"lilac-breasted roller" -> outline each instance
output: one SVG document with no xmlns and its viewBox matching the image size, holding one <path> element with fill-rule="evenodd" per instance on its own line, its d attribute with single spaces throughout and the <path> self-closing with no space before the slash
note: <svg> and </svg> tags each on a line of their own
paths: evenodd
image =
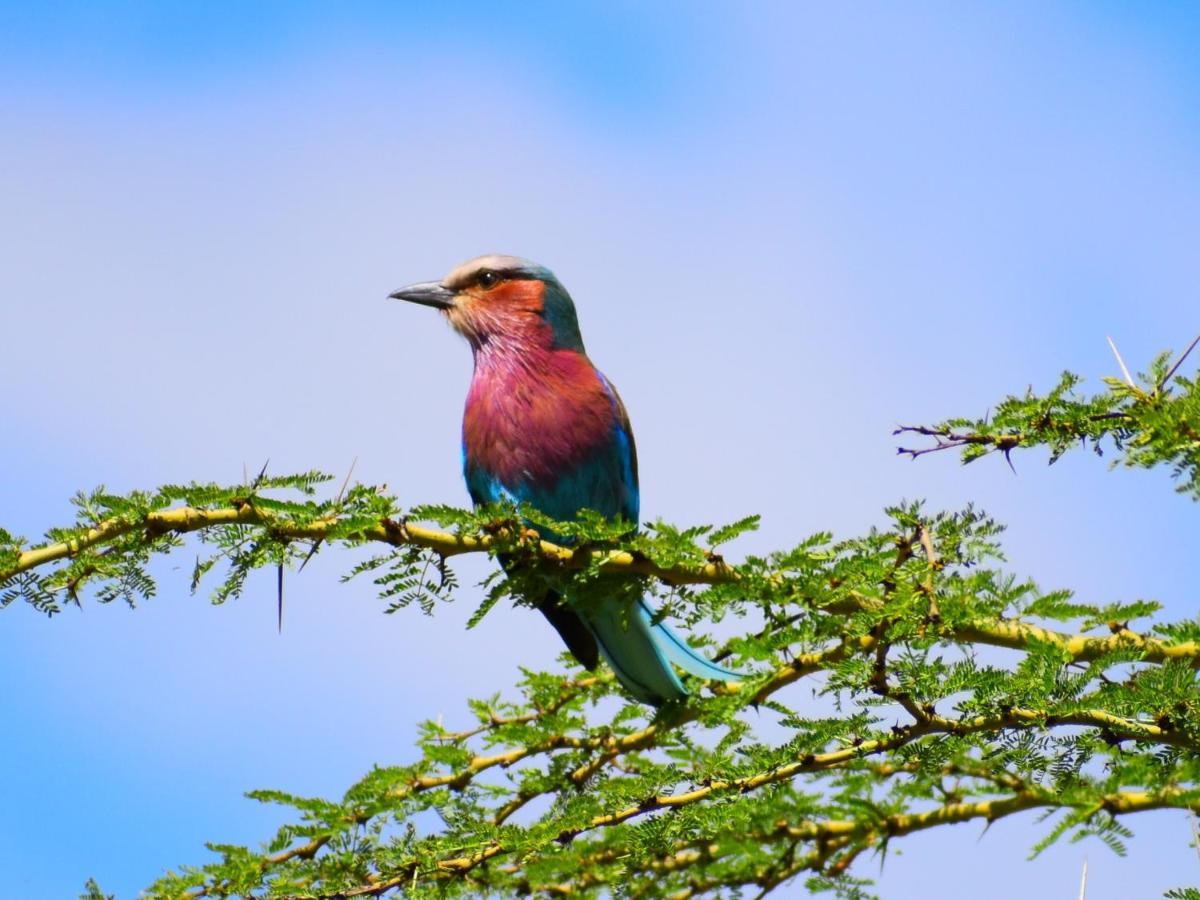
<svg viewBox="0 0 1200 900">
<path fill-rule="evenodd" d="M 586 355 L 572 298 L 550 270 L 516 257 L 489 254 L 459 265 L 443 281 L 415 284 L 392 293 L 391 297 L 438 308 L 469 342 L 474 355 L 474 371 L 465 406 L 462 439 L 464 476 L 474 504 L 501 501 L 525 502 L 555 520 L 569 521 L 585 508 L 638 523 L 639 499 L 636 452 L 628 416 L 616 390 Z M 652 612 L 645 601 L 614 584 L 613 595 L 598 603 L 576 604 L 552 591 L 534 601 L 582 665 L 593 670 L 602 654 L 626 689 L 641 701 L 656 705 L 688 696 L 671 663 L 700 678 L 728 680 L 742 677 L 703 658 L 664 624 L 652 624 Z"/>
</svg>

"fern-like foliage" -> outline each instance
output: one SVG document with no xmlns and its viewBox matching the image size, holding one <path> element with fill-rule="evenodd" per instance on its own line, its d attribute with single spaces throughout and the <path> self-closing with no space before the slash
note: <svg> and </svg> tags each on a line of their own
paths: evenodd
<svg viewBox="0 0 1200 900">
<path fill-rule="evenodd" d="M 527 508 L 402 507 L 382 490 L 360 484 L 322 500 L 323 475 L 267 476 L 245 485 L 192 484 L 117 497 L 101 490 L 76 498 L 77 520 L 34 545 L 0 530 L 0 604 L 21 600 L 50 615 L 85 596 L 142 604 L 157 592 L 147 566 L 155 556 L 178 551 L 189 533 L 199 540 L 192 588 L 211 581 L 214 602 L 236 598 L 253 570 L 298 567 L 319 548 L 375 548 L 345 576 L 372 579 L 388 613 L 415 606 L 428 613 L 461 590 L 452 557 L 478 551 L 507 560 L 481 587 L 472 627 L 500 602 L 523 603 L 552 586 L 583 603 L 621 581 L 692 625 L 732 617 L 746 625 L 711 654 L 752 675 L 739 685 L 694 685 L 690 700 L 656 710 L 629 701 L 605 670 L 524 671 L 513 689 L 465 703 L 458 731 L 434 721 L 422 723 L 412 761 L 375 768 L 337 799 L 298 797 L 279 790 L 255 791 L 252 798 L 291 809 L 291 821 L 257 848 L 213 844 L 214 861 L 176 870 L 147 889 L 148 898 L 553 895 L 677 897 L 763 892 L 798 878 L 810 890 L 852 899 L 871 896 L 856 864 L 912 833 L 977 819 L 982 825 L 1013 814 L 1041 818 L 1033 855 L 1059 840 L 1095 838 L 1120 855 L 1132 839 L 1131 814 L 1165 808 L 1200 809 L 1200 621 L 1154 621 L 1160 607 L 1144 600 L 1105 605 L 1017 578 L 1003 569 L 999 525 L 977 508 L 938 513 L 913 502 L 887 509 L 887 525 L 850 540 L 819 533 L 771 554 L 728 563 L 725 548 L 759 523 L 755 516 L 724 526 L 635 525 L 586 514 L 572 522 L 554 522 Z M 988 418 L 904 430 L 932 437 L 934 449 L 960 447 L 966 460 L 1044 444 L 1054 459 L 1073 448 L 1112 446 L 1126 465 L 1168 467 L 1184 491 L 1200 498 L 1200 389 L 1162 356 L 1138 384 L 1111 380 L 1105 393 L 1085 398 L 1069 374 L 1049 394 L 1009 398 Z M 1200 898 L 1193 888 L 1178 888 L 1167 897 Z M 93 882 L 84 896 L 104 896 Z"/>
<path fill-rule="evenodd" d="M 931 447 L 898 449 L 914 458 L 929 452 L 960 448 L 964 464 L 998 451 L 1010 459 L 1015 450 L 1041 446 L 1049 449 L 1051 464 L 1072 448 L 1087 447 L 1100 456 L 1108 446 L 1117 453 L 1113 465 L 1145 468 L 1167 466 L 1178 483 L 1177 490 L 1200 500 L 1200 380 L 1179 374 L 1179 368 L 1195 347 L 1195 343 L 1175 362 L 1167 351 L 1155 358 L 1146 372 L 1123 379 L 1104 378 L 1108 390 L 1088 397 L 1077 390 L 1083 379 L 1067 371 L 1050 391 L 1041 396 L 1031 389 L 1021 396 L 1008 396 L 986 418 L 952 418 L 934 426 L 901 426 L 896 434 L 916 434 L 934 439 Z"/>
</svg>

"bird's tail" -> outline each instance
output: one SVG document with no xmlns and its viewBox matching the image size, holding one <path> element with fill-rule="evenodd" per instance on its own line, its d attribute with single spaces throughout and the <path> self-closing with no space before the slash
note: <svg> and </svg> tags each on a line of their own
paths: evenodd
<svg viewBox="0 0 1200 900">
<path fill-rule="evenodd" d="M 733 680 L 745 676 L 712 663 L 694 651 L 676 634 L 663 623 L 652 624 L 653 613 L 644 600 L 639 600 L 635 608 L 627 612 L 628 607 L 615 598 L 602 603 L 600 609 L 587 617 L 587 623 L 595 636 L 601 652 L 621 683 L 640 701 L 656 705 L 685 698 L 689 694 L 672 668 L 672 662 L 688 673 L 704 679 Z"/>
<path fill-rule="evenodd" d="M 664 623 L 660 622 L 652 625 L 656 642 L 663 651 L 670 662 L 692 675 L 709 680 L 732 681 L 741 680 L 747 677 L 742 673 L 728 669 L 712 662 L 695 651 L 683 638 Z M 653 617 L 653 612 L 643 599 L 639 604 L 642 615 L 650 622 Z"/>
<path fill-rule="evenodd" d="M 667 702 L 685 698 L 687 693 L 655 638 L 649 619 L 639 608 L 631 609 L 615 598 L 603 602 L 599 609 L 586 616 L 586 621 L 595 636 L 601 653 L 623 686 L 640 701 L 657 706 Z"/>
</svg>

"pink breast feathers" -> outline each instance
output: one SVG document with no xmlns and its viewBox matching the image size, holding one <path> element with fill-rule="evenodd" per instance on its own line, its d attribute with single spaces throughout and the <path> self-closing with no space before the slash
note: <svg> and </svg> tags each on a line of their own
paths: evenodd
<svg viewBox="0 0 1200 900">
<path fill-rule="evenodd" d="M 524 354 L 520 362 L 478 359 L 466 404 L 463 439 L 468 465 L 485 471 L 511 489 L 521 484 L 548 486 L 581 463 L 612 438 L 617 413 L 600 377 L 586 356 L 574 350 L 539 350 Z"/>
</svg>

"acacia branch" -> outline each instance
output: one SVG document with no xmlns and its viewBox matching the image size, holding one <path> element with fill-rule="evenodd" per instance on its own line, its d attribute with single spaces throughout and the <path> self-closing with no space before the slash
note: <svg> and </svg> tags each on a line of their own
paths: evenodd
<svg viewBox="0 0 1200 900">
<path fill-rule="evenodd" d="M 107 520 L 71 539 L 22 551 L 11 565 L 0 567 L 0 585 L 20 574 L 57 562 L 133 533 L 144 532 L 152 536 L 181 535 L 232 525 L 261 526 L 276 538 L 288 541 L 324 541 L 332 534 L 349 541 L 382 543 L 394 547 L 410 546 L 429 550 L 443 557 L 493 552 L 521 539 L 542 563 L 577 571 L 594 564 L 607 573 L 654 578 L 669 585 L 714 585 L 738 583 L 743 577 L 738 568 L 719 558 L 701 565 L 660 565 L 641 555 L 623 550 L 571 548 L 500 528 L 493 534 L 454 533 L 386 518 L 345 535 L 339 532 L 340 519 L 333 516 L 311 522 L 300 522 L 248 503 L 233 507 L 206 510 L 188 506 L 152 512 L 136 519 L 119 518 Z M 1112 636 L 1102 637 L 1066 633 L 1016 620 L 983 620 L 950 628 L 943 636 L 959 642 L 987 644 L 1015 649 L 1027 649 L 1034 643 L 1052 643 L 1077 661 L 1090 661 L 1118 651 L 1136 651 L 1150 663 L 1178 659 L 1200 665 L 1200 645 L 1193 641 L 1170 643 L 1120 627 Z M 807 596 L 794 596 L 791 600 L 829 613 L 842 614 L 881 609 L 883 601 L 856 591 L 829 601 Z M 784 586 L 788 579 L 784 572 L 768 576 L 775 586 Z M 941 565 L 935 556 L 930 566 Z"/>
<path fill-rule="evenodd" d="M 357 542 L 377 542 L 396 547 L 410 546 L 430 550 L 446 558 L 469 553 L 486 553 L 519 539 L 529 541 L 541 561 L 579 570 L 596 561 L 605 571 L 653 577 L 669 584 L 717 584 L 737 580 L 734 569 L 720 560 L 700 566 L 661 566 L 627 551 L 575 549 L 513 533 L 512 529 L 498 529 L 495 534 L 458 534 L 384 518 L 374 524 L 338 537 Z M 109 543 L 127 535 L 142 532 L 158 537 L 167 533 L 181 535 L 229 525 L 262 526 L 278 539 L 298 541 L 326 541 L 341 523 L 336 516 L 302 523 L 247 502 L 233 508 L 203 509 L 187 506 L 148 513 L 135 519 L 115 518 L 104 521 L 69 540 L 47 544 L 21 552 L 13 564 L 0 567 L 0 584 L 21 573 L 75 556 L 82 551 Z"/>
<path fill-rule="evenodd" d="M 811 755 L 752 776 L 729 780 L 716 780 L 681 793 L 651 796 L 636 804 L 592 818 L 586 825 L 562 830 L 555 840 L 566 845 L 587 832 L 617 826 L 649 814 L 688 807 L 723 794 L 744 795 L 804 774 L 842 767 L 855 760 L 892 751 L 931 735 L 964 735 L 1027 728 L 1049 729 L 1066 726 L 1100 727 L 1121 738 L 1197 749 L 1193 740 L 1153 724 L 1125 719 L 1100 710 L 1083 710 L 1057 715 L 1035 710 L 1013 709 L 1001 715 L 954 720 L 932 715 L 907 727 L 894 730 L 891 736 L 861 741 L 840 750 Z M 1060 806 L 1065 804 L 1050 792 L 1025 788 L 1010 797 L 977 803 L 951 804 L 930 812 L 889 817 L 884 833 L 893 836 L 973 818 L 993 819 L 1038 806 Z M 1115 814 L 1182 805 L 1200 810 L 1200 797 L 1182 804 L 1183 791 L 1172 790 L 1156 793 L 1128 792 L 1104 796 L 1101 807 Z M 790 835 L 807 840 L 855 837 L 881 830 L 869 820 L 850 820 L 833 822 L 800 824 L 789 830 Z M 436 869 L 444 874 L 461 875 L 511 850 L 504 840 L 495 840 L 470 855 L 437 860 Z M 347 892 L 346 896 L 379 895 L 408 882 L 419 864 L 415 860 L 395 875 Z M 644 737 L 638 735 L 629 745 L 644 746 Z"/>
<path fill-rule="evenodd" d="M 832 852 L 856 841 L 859 853 L 877 842 L 937 827 L 981 819 L 990 823 L 1015 814 L 1038 808 L 1080 808 L 1054 792 L 1041 789 L 1026 789 L 1005 797 L 969 802 L 949 803 L 920 813 L 898 813 L 874 819 L 816 820 L 780 824 L 776 834 L 798 841 L 817 843 L 821 849 L 797 861 L 796 865 L 775 874 L 784 876 L 771 879 L 776 885 L 805 870 L 819 868 Z M 1115 817 L 1140 812 L 1179 807 L 1200 812 L 1200 798 L 1175 786 L 1158 791 L 1121 791 L 1105 794 L 1081 807 L 1086 811 L 1106 812 Z M 442 876 L 461 875 L 505 852 L 502 843 L 496 842 L 470 855 L 440 860 L 436 865 Z M 397 875 L 372 881 L 357 888 L 331 895 L 341 897 L 378 896 L 407 884 L 419 865 L 415 861 Z M 698 883 L 691 889 L 673 895 L 684 899 L 720 885 Z M 697 862 L 703 854 L 693 851 L 677 858 L 676 866 Z M 592 822 L 597 827 L 615 823 L 598 818 Z M 567 893 L 568 885 L 560 885 L 558 893 Z M 744 877 L 735 883 L 745 884 Z M 679 804 L 693 801 L 680 799 Z"/>
</svg>

